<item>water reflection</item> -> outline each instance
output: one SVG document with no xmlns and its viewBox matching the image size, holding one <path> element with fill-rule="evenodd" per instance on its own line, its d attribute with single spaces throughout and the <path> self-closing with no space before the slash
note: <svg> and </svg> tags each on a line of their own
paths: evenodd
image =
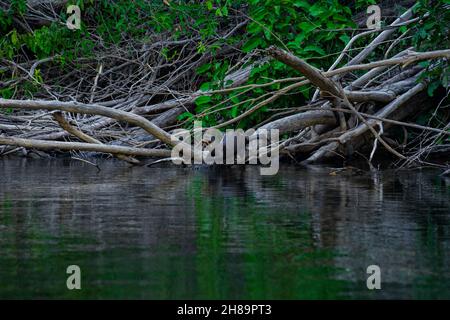
<svg viewBox="0 0 450 320">
<path fill-rule="evenodd" d="M 101 164 L 102 172 L 84 163 L 63 161 L 15 161 L 0 161 L 0 298 L 146 298 L 153 299 L 196 298 L 256 299 L 343 298 L 450 298 L 450 206 L 448 181 L 439 178 L 435 171 L 399 172 L 384 172 L 378 176 L 368 174 L 356 175 L 345 172 L 330 176 L 331 170 L 326 168 L 307 170 L 285 166 L 275 177 L 260 177 L 258 168 L 224 168 L 195 170 L 179 168 L 129 168 L 121 163 L 105 162 Z M 366 289 L 366 267 L 372 264 L 380 265 L 382 272 L 382 290 L 374 292 Z M 66 266 L 76 264 L 82 268 L 82 291 L 66 290 Z"/>
</svg>

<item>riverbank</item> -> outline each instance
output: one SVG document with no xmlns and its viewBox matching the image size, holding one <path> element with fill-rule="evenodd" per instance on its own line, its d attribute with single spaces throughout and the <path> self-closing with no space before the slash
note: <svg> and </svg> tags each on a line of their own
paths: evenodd
<svg viewBox="0 0 450 320">
<path fill-rule="evenodd" d="M 359 157 L 370 162 L 379 154 L 390 153 L 398 166 L 412 167 L 434 165 L 429 156 L 449 150 L 450 142 L 448 96 L 449 26 L 450 16 L 445 4 L 423 1 L 382 1 L 374 7 L 371 0 L 353 3 L 293 1 L 277 6 L 256 1 L 237 1 L 214 4 L 206 0 L 193 3 L 138 1 L 133 4 L 120 0 L 85 4 L 66 21 L 65 2 L 19 0 L 14 5 L 0 2 L 0 34 L 3 38 L 0 52 L 0 155 L 65 151 L 74 154 L 87 151 L 105 153 L 131 164 L 153 157 L 168 159 L 174 147 L 185 144 L 176 137 L 176 130 L 193 130 L 197 121 L 206 129 L 254 130 L 257 137 L 263 130 L 276 131 L 280 138 L 275 147 L 283 156 L 305 164 L 311 164 Z M 214 141 L 206 139 L 202 144 L 209 145 Z M 74 17 L 80 24 L 71 24 Z"/>
</svg>

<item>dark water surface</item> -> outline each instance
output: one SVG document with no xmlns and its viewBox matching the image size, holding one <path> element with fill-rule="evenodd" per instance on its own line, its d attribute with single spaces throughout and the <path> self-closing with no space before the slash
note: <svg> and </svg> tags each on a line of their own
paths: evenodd
<svg viewBox="0 0 450 320">
<path fill-rule="evenodd" d="M 102 162 L 100 173 L 96 168 L 82 162 L 27 160 L 2 160 L 0 164 L 0 298 L 77 298 L 214 299 L 407 298 L 450 298 L 450 181 L 439 178 L 435 170 L 407 171 L 386 171 L 378 176 L 368 174 L 357 176 L 346 174 L 331 175 L 328 168 L 309 170 L 293 167 L 282 167 L 278 175 L 271 177 L 260 177 L 258 168 L 230 168 L 196 170 L 176 167 L 162 168 L 130 168 L 118 162 Z M 66 286 L 66 267 L 73 264 L 80 266 L 82 274 L 82 290 L 69 291 Z M 366 267 L 374 264 L 381 267 L 382 290 L 369 291 L 366 286 Z"/>
</svg>

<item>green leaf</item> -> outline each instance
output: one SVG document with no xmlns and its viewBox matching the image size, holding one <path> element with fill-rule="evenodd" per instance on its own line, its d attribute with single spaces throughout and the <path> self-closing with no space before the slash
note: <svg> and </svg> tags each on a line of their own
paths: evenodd
<svg viewBox="0 0 450 320">
<path fill-rule="evenodd" d="M 231 111 L 231 117 L 234 118 L 237 116 L 238 112 L 238 106 L 236 106 L 232 108 Z"/>
<path fill-rule="evenodd" d="M 312 16 L 317 17 L 321 15 L 321 14 L 325 12 L 325 8 L 323 8 L 321 3 L 320 2 L 316 2 L 309 10 L 309 12 Z"/>
<path fill-rule="evenodd" d="M 317 28 L 312 24 L 307 22 L 301 22 L 299 25 L 300 30 L 305 33 L 309 33 L 313 30 Z"/>
<path fill-rule="evenodd" d="M 306 46 L 304 49 L 305 52 L 310 52 L 312 51 L 317 53 L 321 55 L 325 55 L 326 54 L 324 50 L 321 48 L 317 46 L 313 45 L 308 45 L 310 46 Z"/>
<path fill-rule="evenodd" d="M 197 106 L 199 106 L 207 104 L 212 101 L 212 100 L 211 96 L 201 96 L 199 97 L 195 100 L 195 104 L 196 102 Z"/>
<path fill-rule="evenodd" d="M 303 0 L 296 0 L 298 1 L 294 1 L 294 6 L 296 7 L 303 8 L 307 10 L 311 7 L 309 3 L 307 2 L 309 1 Z"/>
<path fill-rule="evenodd" d="M 192 119 L 194 115 L 192 113 L 188 112 L 186 112 L 182 113 L 181 115 L 179 115 L 177 119 L 180 121 L 186 119 Z"/>
<path fill-rule="evenodd" d="M 223 8 L 222 6 L 222 12 L 223 16 L 228 16 L 228 9 L 225 5 Z"/>
<path fill-rule="evenodd" d="M 205 64 L 201 66 L 198 68 L 197 69 L 197 73 L 199 74 L 203 74 L 208 71 L 211 67 L 211 64 L 207 63 L 209 64 Z"/>
<path fill-rule="evenodd" d="M 344 44 L 346 44 L 350 41 L 350 37 L 348 35 L 344 34 L 342 35 L 338 38 L 344 42 Z"/>
<path fill-rule="evenodd" d="M 431 83 L 430 83 L 427 89 L 427 92 L 430 97 L 433 96 L 433 95 L 436 90 L 440 85 L 441 84 L 440 81 L 435 81 Z"/>
<path fill-rule="evenodd" d="M 253 37 L 243 46 L 242 50 L 247 53 L 250 52 L 256 48 L 261 44 L 263 43 L 263 41 L 261 37 Z"/>
<path fill-rule="evenodd" d="M 200 87 L 200 90 L 205 92 L 210 90 L 210 82 L 205 82 L 207 83 L 203 83 Z"/>
</svg>

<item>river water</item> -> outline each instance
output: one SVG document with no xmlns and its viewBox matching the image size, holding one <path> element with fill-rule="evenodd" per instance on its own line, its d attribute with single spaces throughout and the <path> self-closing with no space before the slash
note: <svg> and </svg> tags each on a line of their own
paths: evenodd
<svg viewBox="0 0 450 320">
<path fill-rule="evenodd" d="M 450 298 L 450 181 L 439 177 L 439 171 L 427 169 L 411 171 L 384 171 L 377 175 L 342 173 L 329 175 L 333 170 L 325 167 L 310 169 L 284 165 L 276 176 L 260 176 L 258 168 L 248 167 L 201 169 L 174 167 L 129 168 L 124 164 L 113 161 L 100 162 L 100 171 L 86 163 L 66 160 L 16 160 L 0 160 L 0 298 L 78 298 L 199 299 L 407 299 Z M 381 269 L 381 290 L 367 290 L 367 268 L 375 264 Z M 68 265 L 78 265 L 81 270 L 81 290 L 67 290 Z"/>
</svg>

